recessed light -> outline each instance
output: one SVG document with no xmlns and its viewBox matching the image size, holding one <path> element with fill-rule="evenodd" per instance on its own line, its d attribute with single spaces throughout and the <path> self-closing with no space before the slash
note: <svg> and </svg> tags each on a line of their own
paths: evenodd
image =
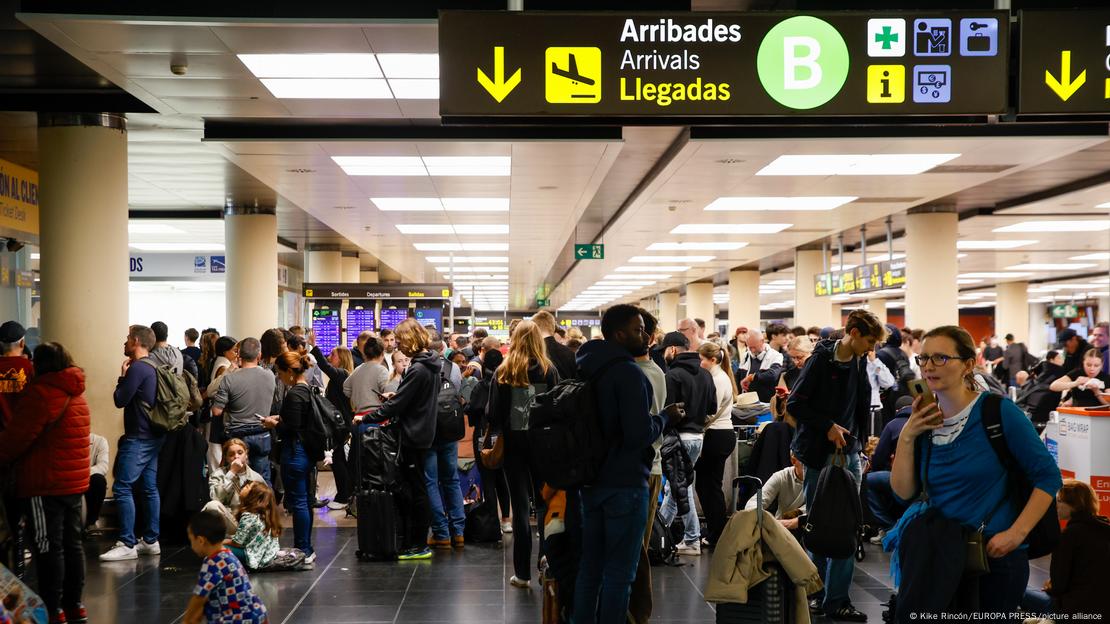
<svg viewBox="0 0 1110 624">
<path fill-rule="evenodd" d="M 439 98 L 440 87 L 438 79 L 389 79 L 388 84 L 394 98 L 399 99 L 424 100 L 433 100 Z"/>
<path fill-rule="evenodd" d="M 507 266 L 458 266 L 454 267 L 446 266 L 436 266 L 436 270 L 442 273 L 448 273 L 453 271 L 457 273 L 478 273 L 482 272 L 489 273 L 507 273 L 509 270 Z"/>
<path fill-rule="evenodd" d="M 420 251 L 509 251 L 509 243 L 414 243 L 414 248 Z"/>
<path fill-rule="evenodd" d="M 611 274 L 604 277 L 603 280 L 623 280 L 627 279 L 648 280 L 665 280 L 671 278 L 670 274 L 647 273 L 643 274 L 626 274 Z M 652 269 L 659 269 L 659 267 L 649 267 Z"/>
<path fill-rule="evenodd" d="M 705 207 L 705 211 L 823 211 L 832 210 L 857 199 L 855 196 L 812 196 L 810 197 L 721 197 L 715 200 Z"/>
<path fill-rule="evenodd" d="M 503 234 L 509 234 L 509 224 L 460 224 L 456 225 L 446 224 L 395 224 L 396 229 L 403 234 L 444 234 L 467 235 L 476 234 L 480 235 Z"/>
<path fill-rule="evenodd" d="M 993 250 L 1012 249 L 1035 244 L 1040 241 L 1035 240 L 957 240 L 957 249 L 964 250 Z"/>
<path fill-rule="evenodd" d="M 370 200 L 380 211 L 442 211 L 444 208 L 440 198 L 370 198 Z"/>
<path fill-rule="evenodd" d="M 462 212 L 504 212 L 509 210 L 509 198 L 437 198 L 433 197 L 417 198 L 403 198 L 371 198 L 372 202 L 382 211 L 445 211 Z"/>
<path fill-rule="evenodd" d="M 671 234 L 770 234 L 778 233 L 793 226 L 791 224 L 716 224 L 681 224 L 670 231 Z"/>
<path fill-rule="evenodd" d="M 382 78 L 382 72 L 372 53 L 324 53 L 322 54 L 242 54 L 236 55 L 257 78 Z"/>
<path fill-rule="evenodd" d="M 1110 230 L 1110 220 L 1072 220 L 1066 221 L 1053 220 L 1049 221 L 1028 221 L 997 228 L 992 231 L 999 233 L 1014 232 L 1093 232 Z"/>
<path fill-rule="evenodd" d="M 618 273 L 641 273 L 651 271 L 659 271 L 682 272 L 688 271 L 691 267 L 687 266 L 655 265 L 650 266 L 622 266 L 615 269 Z"/>
<path fill-rule="evenodd" d="M 376 54 L 378 63 L 381 67 L 381 70 L 387 78 L 411 78 L 434 79 L 439 78 L 439 55 L 434 53 L 428 54 L 401 53 Z"/>
<path fill-rule="evenodd" d="M 957 280 L 957 284 L 962 285 L 968 285 L 981 283 L 985 280 L 981 279 L 961 278 Z"/>
<path fill-rule="evenodd" d="M 788 286 L 792 287 L 796 284 L 794 280 L 781 279 L 779 280 L 774 280 L 768 283 L 768 285 L 775 286 Z"/>
<path fill-rule="evenodd" d="M 344 170 L 347 175 L 356 176 L 427 176 L 428 172 L 421 157 L 401 156 L 333 156 L 332 160 Z"/>
<path fill-rule="evenodd" d="M 32 252 L 30 256 L 31 260 L 40 260 L 42 255 L 38 252 Z"/>
<path fill-rule="evenodd" d="M 628 259 L 629 262 L 636 263 L 679 263 L 683 262 L 698 263 L 708 262 L 714 260 L 716 256 L 635 256 Z"/>
<path fill-rule="evenodd" d="M 1072 260 L 1094 260 L 1098 261 L 1103 260 L 1110 260 L 1110 252 L 1098 252 L 1094 253 L 1088 254 L 1072 257 L 1068 259 Z"/>
<path fill-rule="evenodd" d="M 280 99 L 393 99 L 393 95 L 384 79 L 324 78 L 261 78 L 260 80 L 273 96 Z"/>
<path fill-rule="evenodd" d="M 965 279 L 995 279 L 1018 278 L 1029 277 L 1034 274 L 1027 272 L 973 272 L 958 275 L 958 282 L 959 283 L 965 283 L 959 281 Z"/>
<path fill-rule="evenodd" d="M 1097 266 L 1097 264 L 1081 263 L 1027 263 L 1025 264 L 1020 264 L 1007 267 L 1007 270 L 1024 271 L 1043 271 L 1066 270 L 1078 270 Z"/>
<path fill-rule="evenodd" d="M 638 281 L 616 280 L 610 280 L 606 279 L 598 282 L 597 285 L 616 286 L 637 286 L 644 287 L 652 285 L 656 283 L 654 280 L 648 281 Z"/>
<path fill-rule="evenodd" d="M 139 250 L 151 252 L 160 251 L 223 251 L 226 247 L 221 243 L 171 242 L 164 242 L 160 243 L 152 242 L 131 242 L 128 247 Z"/>
<path fill-rule="evenodd" d="M 159 234 L 174 235 L 186 235 L 185 231 L 167 224 L 152 222 L 144 222 L 128 221 L 128 234 L 142 234 L 155 235 Z"/>
<path fill-rule="evenodd" d="M 436 264 L 451 263 L 461 263 L 465 264 L 480 263 L 508 263 L 508 256 L 430 256 L 425 259 L 430 263 Z"/>
<path fill-rule="evenodd" d="M 782 155 L 755 174 L 757 175 L 803 176 L 808 175 L 823 176 L 844 175 L 913 175 L 922 173 L 960 156 L 960 154 L 868 154 L 846 155 Z"/>
<path fill-rule="evenodd" d="M 657 242 L 650 245 L 646 251 L 731 251 L 740 249 L 747 246 L 748 242 Z"/>
<path fill-rule="evenodd" d="M 505 156 L 499 156 L 495 157 L 461 156 L 433 157 L 427 156 L 422 158 L 430 176 L 509 176 L 511 172 L 511 157 Z"/>
</svg>

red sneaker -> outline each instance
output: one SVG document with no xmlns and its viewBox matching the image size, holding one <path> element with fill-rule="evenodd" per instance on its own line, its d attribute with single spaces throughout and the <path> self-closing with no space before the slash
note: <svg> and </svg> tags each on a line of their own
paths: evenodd
<svg viewBox="0 0 1110 624">
<path fill-rule="evenodd" d="M 65 610 L 65 621 L 69 624 L 86 624 L 88 620 L 88 615 L 86 607 L 83 604 L 79 603 L 75 606 Z"/>
<path fill-rule="evenodd" d="M 67 620 L 66 613 L 60 608 L 55 610 L 54 614 L 50 617 L 49 622 L 51 624 L 67 624 Z"/>
</svg>

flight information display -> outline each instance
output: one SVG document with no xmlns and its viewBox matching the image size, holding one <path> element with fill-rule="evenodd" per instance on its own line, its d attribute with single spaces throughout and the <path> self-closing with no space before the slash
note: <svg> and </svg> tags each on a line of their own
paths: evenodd
<svg viewBox="0 0 1110 624">
<path fill-rule="evenodd" d="M 369 305 L 357 304 L 351 303 L 348 308 L 346 317 L 347 337 L 348 347 L 353 348 L 360 334 L 364 331 L 374 331 L 376 327 L 374 307 L 372 303 Z"/>
<path fill-rule="evenodd" d="M 407 307 L 399 308 L 391 308 L 382 307 L 380 314 L 380 329 L 386 329 L 393 330 L 399 324 L 409 317 L 409 311 Z"/>
<path fill-rule="evenodd" d="M 326 357 L 330 352 L 341 344 L 341 335 L 340 314 L 338 309 L 324 308 L 314 308 L 312 312 L 312 328 L 315 335 L 315 344 Z"/>
<path fill-rule="evenodd" d="M 439 308 L 417 308 L 415 311 L 415 316 L 418 322 L 423 326 L 433 325 L 437 332 L 442 332 L 443 326 L 443 311 Z"/>
</svg>

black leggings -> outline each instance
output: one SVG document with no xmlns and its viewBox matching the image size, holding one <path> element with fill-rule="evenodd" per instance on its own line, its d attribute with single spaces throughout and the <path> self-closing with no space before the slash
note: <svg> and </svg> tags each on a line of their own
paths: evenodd
<svg viewBox="0 0 1110 624">
<path fill-rule="evenodd" d="M 532 545 L 530 520 L 531 500 L 535 500 L 537 521 L 540 535 L 540 543 L 539 556 L 543 555 L 543 527 L 546 508 L 542 496 L 542 482 L 538 481 L 536 473 L 531 464 L 531 454 L 529 453 L 526 434 L 522 432 L 508 432 L 506 436 L 504 472 L 508 481 L 509 495 L 512 502 L 513 552 L 514 575 L 523 580 L 531 580 L 531 555 Z"/>
<path fill-rule="evenodd" d="M 332 460 L 332 471 L 336 487 L 336 493 L 334 501 L 338 503 L 347 503 L 351 494 L 356 477 L 353 473 L 354 469 L 344 449 L 344 444 L 340 443 L 333 451 Z M 354 452 L 353 439 L 352 440 L 352 453 Z"/>
<path fill-rule="evenodd" d="M 705 432 L 702 451 L 695 465 L 695 489 L 707 522 L 707 539 L 710 544 L 715 544 L 724 528 L 727 517 L 723 487 L 723 474 L 728 458 L 736 448 L 737 440 L 735 432 L 731 429 L 710 429 Z"/>
<path fill-rule="evenodd" d="M 73 608 L 81 601 L 85 580 L 85 560 L 82 542 L 81 493 L 63 496 L 34 497 L 28 500 L 25 509 L 30 529 L 29 543 L 35 556 L 38 581 L 38 591 L 50 615 L 58 608 Z"/>
</svg>

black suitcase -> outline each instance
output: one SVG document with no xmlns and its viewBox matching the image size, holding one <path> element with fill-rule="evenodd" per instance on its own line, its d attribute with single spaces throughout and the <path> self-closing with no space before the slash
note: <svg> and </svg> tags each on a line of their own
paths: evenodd
<svg viewBox="0 0 1110 624">
<path fill-rule="evenodd" d="M 774 562 L 765 562 L 764 566 L 772 571 L 772 575 L 761 583 L 749 589 L 747 603 L 717 603 L 716 608 L 716 624 L 743 624 L 748 623 L 791 624 L 795 621 L 794 604 L 794 586 L 780 565 Z M 762 501 L 761 482 L 756 477 L 745 476 L 734 479 L 733 484 L 734 489 L 738 488 L 742 480 L 750 480 L 756 486 L 757 506 L 759 510 L 763 509 Z M 758 526 L 762 529 L 763 515 L 760 511 L 758 517 Z"/>
<path fill-rule="evenodd" d="M 355 556 L 362 561 L 395 561 L 398 554 L 398 526 L 396 506 L 393 493 L 376 490 L 363 490 L 356 494 L 357 516 L 357 532 L 358 548 Z"/>
</svg>

